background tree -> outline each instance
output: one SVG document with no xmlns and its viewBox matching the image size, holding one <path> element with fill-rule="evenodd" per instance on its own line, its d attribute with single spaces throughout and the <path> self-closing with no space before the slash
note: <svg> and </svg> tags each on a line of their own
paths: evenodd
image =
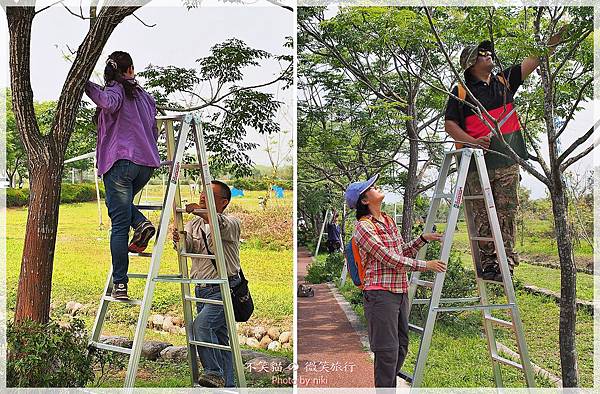
<svg viewBox="0 0 600 394">
<path fill-rule="evenodd" d="M 340 93 L 332 84 L 337 77 L 353 82 L 354 106 L 360 98 L 363 108 L 372 113 L 367 118 L 378 111 L 383 118 L 377 128 L 382 128 L 399 137 L 392 141 L 397 151 L 385 158 L 394 162 L 395 181 L 389 183 L 393 188 L 403 190 L 402 235 L 409 239 L 414 217 L 414 207 L 417 196 L 433 184 L 422 185 L 424 175 L 433 164 L 439 164 L 443 149 L 439 143 L 447 137 L 443 134 L 438 134 L 445 96 L 435 89 L 431 89 L 419 79 L 413 77 L 411 72 L 440 77 L 447 71 L 440 56 L 431 52 L 431 45 L 424 44 L 422 38 L 430 33 L 426 18 L 414 9 L 403 7 L 342 7 L 335 16 L 327 18 L 324 7 L 299 10 L 299 51 L 306 66 L 301 70 L 308 69 L 306 77 L 313 78 L 309 73 L 324 75 L 327 71 L 335 77 L 328 82 L 322 78 L 316 81 L 322 85 L 314 89 L 322 96 L 320 101 L 313 101 L 313 106 Z M 330 173 L 330 178 L 337 177 L 336 173 Z"/>
</svg>

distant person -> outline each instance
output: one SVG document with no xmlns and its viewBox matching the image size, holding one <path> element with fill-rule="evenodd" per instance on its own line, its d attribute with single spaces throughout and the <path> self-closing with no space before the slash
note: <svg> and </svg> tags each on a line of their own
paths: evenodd
<svg viewBox="0 0 600 394">
<path fill-rule="evenodd" d="M 338 213 L 334 210 L 332 214 L 332 219 L 327 225 L 327 245 L 328 253 L 330 254 L 341 250 L 341 232 L 339 224 L 337 223 L 338 219 Z"/>
<path fill-rule="evenodd" d="M 106 204 L 111 222 L 110 248 L 112 257 L 113 297 L 124 300 L 128 299 L 127 288 L 128 278 L 127 274 L 129 265 L 128 252 L 142 253 L 155 233 L 154 225 L 133 205 L 133 198 L 147 183 L 160 163 L 157 145 L 158 132 L 156 124 L 156 110 L 155 101 L 151 95 L 144 91 L 135 78 L 133 62 L 131 57 L 127 52 L 115 51 L 108 57 L 104 71 L 104 88 L 88 80 L 85 86 L 85 94 L 98 106 L 93 120 L 97 125 L 97 138 L 96 153 L 98 172 L 103 178 L 106 194 Z M 129 227 L 134 229 L 133 237 L 128 244 Z"/>
<path fill-rule="evenodd" d="M 351 183 L 345 193 L 346 202 L 351 209 L 356 209 L 356 229 L 353 236 L 359 249 L 360 256 L 365 268 L 363 294 L 364 313 L 367 321 L 370 347 L 375 356 L 374 371 L 375 387 L 380 388 L 396 388 L 396 378 L 406 357 L 409 342 L 408 331 L 409 308 L 407 271 L 427 271 L 442 272 L 446 270 L 446 264 L 439 260 L 424 261 L 415 259 L 418 250 L 425 244 L 431 241 L 440 241 L 442 234 L 435 233 L 425 233 L 408 243 L 404 242 L 393 219 L 382 211 L 382 202 L 385 196 L 375 184 L 378 174 L 366 181 Z"/>
</svg>

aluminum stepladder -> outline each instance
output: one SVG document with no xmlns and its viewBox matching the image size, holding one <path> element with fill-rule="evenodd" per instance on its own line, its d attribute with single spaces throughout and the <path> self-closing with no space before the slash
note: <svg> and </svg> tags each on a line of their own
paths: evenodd
<svg viewBox="0 0 600 394">
<path fill-rule="evenodd" d="M 217 218 L 214 196 L 212 190 L 206 150 L 199 116 L 195 114 L 164 116 L 156 117 L 159 131 L 164 126 L 167 139 L 167 161 L 162 164 L 170 165 L 169 180 L 162 205 L 138 205 L 139 210 L 162 210 L 152 253 L 129 254 L 130 256 L 151 257 L 148 273 L 128 273 L 129 279 L 147 279 L 142 299 L 125 301 L 113 299 L 110 295 L 113 287 L 111 266 L 95 321 L 90 342 L 90 346 L 100 349 L 122 353 L 129 355 L 129 361 L 124 386 L 133 388 L 140 359 L 147 322 L 150 314 L 155 287 L 157 282 L 179 283 L 181 287 L 189 365 L 191 370 L 191 385 L 197 386 L 198 377 L 197 347 L 207 347 L 232 352 L 234 370 L 239 387 L 246 387 L 246 383 L 238 338 L 222 244 Z M 172 275 L 158 275 L 162 255 L 167 237 L 170 218 L 173 213 L 175 227 L 179 232 L 183 232 L 183 214 L 185 210 L 181 205 L 179 185 L 179 178 L 182 169 L 199 169 L 208 207 L 204 210 L 195 210 L 194 212 L 207 213 L 210 219 L 211 232 L 216 250 L 214 255 L 186 253 L 184 239 L 180 238 L 177 248 L 179 273 Z M 100 336 L 110 301 L 141 306 L 131 349 L 102 343 Z M 223 305 L 229 337 L 229 346 L 196 341 L 193 334 L 193 307 L 195 302 Z M 193 257 L 216 260 L 219 279 L 189 279 L 187 258 Z M 219 284 L 223 301 L 196 298 L 191 295 L 190 286 L 197 284 Z M 182 164 L 186 143 L 191 130 L 196 146 L 198 164 Z M 181 121 L 181 127 L 175 144 L 173 121 Z"/>
<path fill-rule="evenodd" d="M 433 282 L 421 280 L 419 271 L 411 274 L 408 296 L 410 305 L 419 304 L 430 305 L 424 327 L 419 327 L 410 323 L 409 329 L 421 335 L 421 339 L 414 371 L 412 376 L 402 371 L 398 375 L 416 387 L 422 386 L 428 353 L 430 348 L 436 317 L 439 312 L 482 311 L 484 332 L 491 360 L 496 387 L 503 387 L 500 364 L 517 368 L 523 371 L 527 387 L 535 387 L 534 375 L 528 352 L 519 311 L 516 302 L 516 298 L 490 184 L 482 150 L 478 149 L 464 148 L 446 152 L 429 210 L 424 232 L 431 232 L 442 199 L 450 199 L 451 204 L 448 215 L 445 234 L 442 240 L 440 260 L 448 263 L 455 230 L 461 204 L 465 200 L 483 199 L 488 215 L 492 237 L 481 237 L 476 231 L 470 210 L 470 204 L 465 204 L 467 226 L 476 273 L 480 267 L 478 241 L 494 241 L 496 252 L 503 279 L 502 285 L 508 304 L 490 304 L 485 283 L 501 283 L 482 280 L 478 274 L 476 278 L 479 297 L 463 298 L 441 298 L 445 276 L 445 272 L 436 274 Z M 521 364 L 499 356 L 494 331 L 494 325 L 511 328 L 516 337 Z M 465 196 L 464 191 L 468 170 L 472 159 L 474 159 L 481 184 L 482 195 Z M 453 157 L 458 162 L 457 180 L 452 193 L 444 193 L 444 189 Z M 432 289 L 431 298 L 415 299 L 418 285 Z M 508 310 L 512 321 L 503 320 L 492 316 L 492 310 Z M 425 259 L 426 245 L 419 252 L 417 259 Z M 448 306 L 440 306 L 440 304 L 455 304 Z"/>
</svg>

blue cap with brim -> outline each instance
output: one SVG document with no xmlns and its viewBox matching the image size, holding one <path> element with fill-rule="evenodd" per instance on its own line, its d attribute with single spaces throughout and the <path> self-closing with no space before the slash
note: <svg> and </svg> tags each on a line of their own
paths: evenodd
<svg viewBox="0 0 600 394">
<path fill-rule="evenodd" d="M 350 209 L 356 209 L 357 205 L 360 195 L 368 189 L 378 180 L 379 174 L 376 174 L 367 181 L 359 182 L 355 182 L 349 185 L 346 190 L 345 195 L 346 202 Z"/>
</svg>

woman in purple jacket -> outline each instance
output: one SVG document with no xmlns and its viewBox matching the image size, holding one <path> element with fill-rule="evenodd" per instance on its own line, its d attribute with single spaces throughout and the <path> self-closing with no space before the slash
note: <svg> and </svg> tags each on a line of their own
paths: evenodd
<svg viewBox="0 0 600 394">
<path fill-rule="evenodd" d="M 103 176 L 106 194 L 106 203 L 112 226 L 110 243 L 113 271 L 113 285 L 112 296 L 118 299 L 128 299 L 127 290 L 128 252 L 140 253 L 145 249 L 156 231 L 153 225 L 133 204 L 133 198 L 147 183 L 160 163 L 157 145 L 158 131 L 156 125 L 156 106 L 153 97 L 142 89 L 134 78 L 134 69 L 131 56 L 127 52 L 115 51 L 108 57 L 104 72 L 105 88 L 88 81 L 84 91 L 97 106 L 96 116 L 98 133 L 96 151 L 98 173 Z M 129 227 L 134 229 L 133 239 L 128 243 Z"/>
</svg>

